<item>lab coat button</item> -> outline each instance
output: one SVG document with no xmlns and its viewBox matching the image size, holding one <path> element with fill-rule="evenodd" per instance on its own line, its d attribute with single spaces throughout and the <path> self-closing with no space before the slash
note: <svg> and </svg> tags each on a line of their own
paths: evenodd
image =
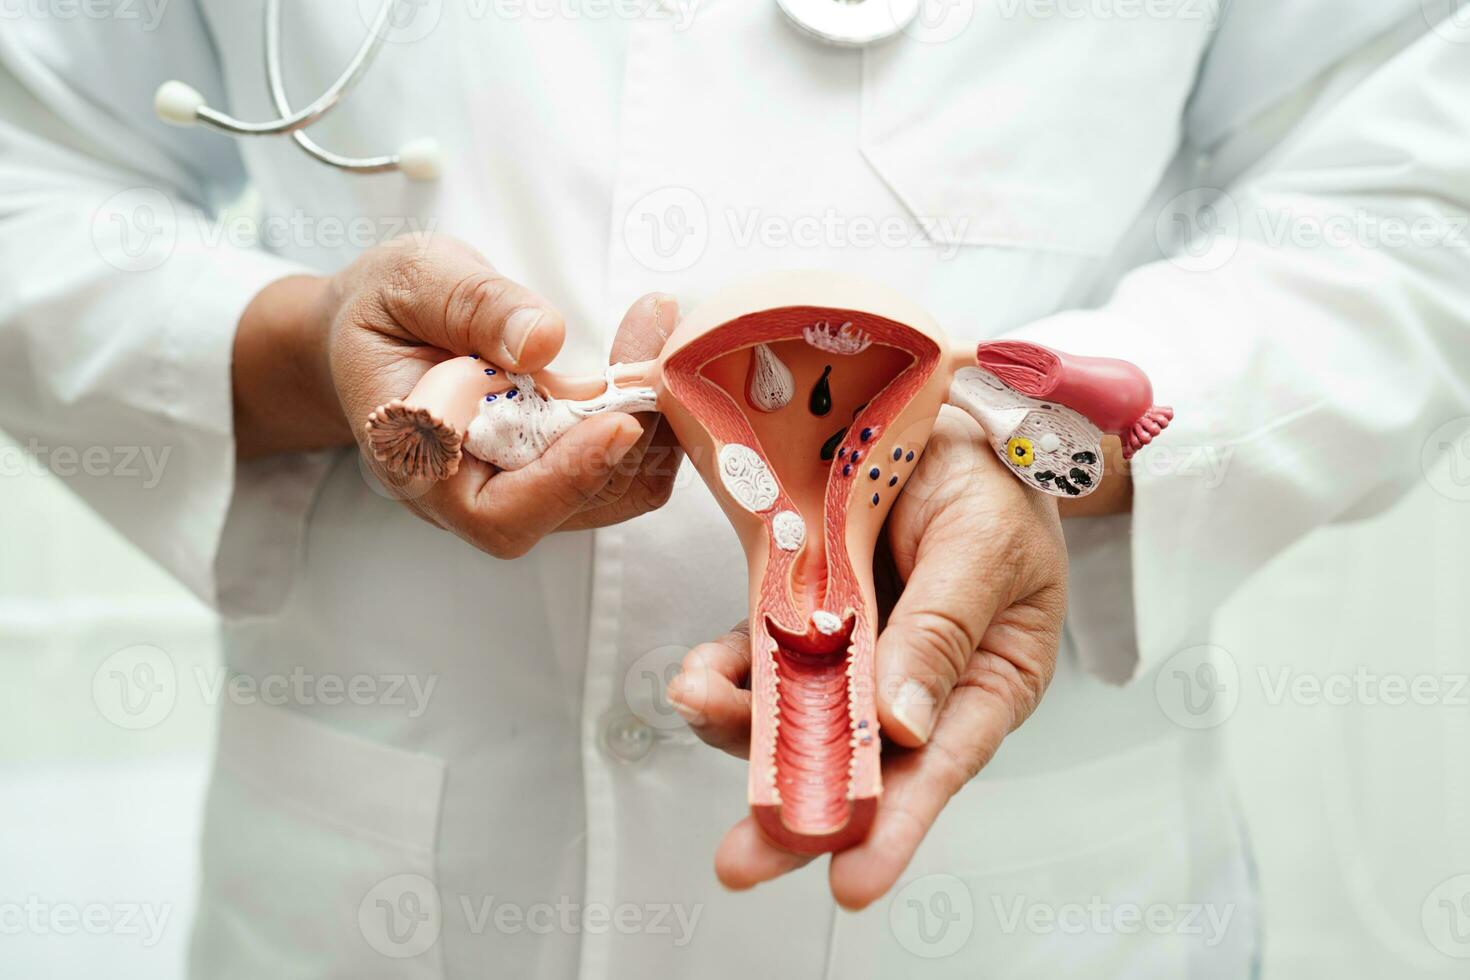
<svg viewBox="0 0 1470 980">
<path fill-rule="evenodd" d="M 603 738 L 605 751 L 613 758 L 624 763 L 636 763 L 645 758 L 652 750 L 655 740 L 655 734 L 651 728 L 631 713 L 620 713 L 609 719 L 604 728 Z"/>
</svg>

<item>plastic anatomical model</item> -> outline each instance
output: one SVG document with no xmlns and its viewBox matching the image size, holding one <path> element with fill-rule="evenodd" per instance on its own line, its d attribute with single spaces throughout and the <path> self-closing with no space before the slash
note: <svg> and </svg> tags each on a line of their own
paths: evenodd
<svg viewBox="0 0 1470 980">
<path fill-rule="evenodd" d="M 717 295 L 685 317 L 655 361 L 612 367 L 603 378 L 570 378 L 547 371 L 524 377 L 470 356 L 446 360 L 432 369 L 406 399 L 381 407 L 366 422 L 375 455 L 400 476 L 447 477 L 466 451 L 504 470 L 524 467 L 580 419 L 602 411 L 662 411 L 731 522 L 748 560 L 753 707 L 748 798 L 761 829 L 775 842 L 799 854 L 841 850 L 866 837 L 880 793 L 880 740 L 873 696 L 877 613 L 872 564 L 875 542 L 892 503 L 922 456 L 941 404 L 951 403 L 978 420 L 994 450 L 1017 477 L 1040 493 L 1085 496 L 1103 476 L 1102 436 L 1117 434 L 1128 457 L 1164 430 L 1173 413 L 1153 404 L 1151 386 L 1141 370 L 1123 361 L 1068 356 L 1028 342 L 1000 341 L 952 350 L 932 317 L 901 296 L 864 281 L 823 273 L 786 273 L 745 284 Z"/>
</svg>

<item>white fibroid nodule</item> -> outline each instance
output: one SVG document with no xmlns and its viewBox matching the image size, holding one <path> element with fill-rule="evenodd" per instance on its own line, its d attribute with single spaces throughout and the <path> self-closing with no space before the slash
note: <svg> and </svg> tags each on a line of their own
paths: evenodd
<svg viewBox="0 0 1470 980">
<path fill-rule="evenodd" d="M 795 383 L 793 374 L 768 345 L 763 343 L 755 346 L 752 353 L 752 366 L 749 377 L 747 395 L 751 404 L 759 410 L 767 413 L 777 411 L 787 406 L 794 397 Z"/>
</svg>

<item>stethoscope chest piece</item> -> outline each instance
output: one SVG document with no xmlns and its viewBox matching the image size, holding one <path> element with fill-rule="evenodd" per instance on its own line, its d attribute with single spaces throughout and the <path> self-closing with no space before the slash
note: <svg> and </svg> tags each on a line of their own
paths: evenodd
<svg viewBox="0 0 1470 980">
<path fill-rule="evenodd" d="M 853 47 L 863 46 L 891 37 L 904 29 L 917 15 L 922 0 L 777 0 L 779 6 L 794 24 L 809 35 L 829 44 Z"/>
</svg>

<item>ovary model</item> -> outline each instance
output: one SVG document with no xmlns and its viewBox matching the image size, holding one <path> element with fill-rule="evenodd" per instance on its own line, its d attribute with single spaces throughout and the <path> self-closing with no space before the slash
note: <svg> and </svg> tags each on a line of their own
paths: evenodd
<svg viewBox="0 0 1470 980">
<path fill-rule="evenodd" d="M 980 422 L 993 449 L 1016 476 L 1038 492 L 1076 497 L 1096 489 L 1103 476 L 1102 435 L 1118 435 L 1127 458 L 1164 430 L 1173 412 L 1153 404 L 1149 379 L 1125 361 L 1068 356 L 1028 342 L 1002 341 L 952 351 L 935 321 L 904 297 L 866 282 L 824 273 L 785 273 L 726 290 L 685 317 L 654 362 L 613 366 L 603 378 L 571 378 L 548 372 L 518 376 L 472 356 L 445 360 L 430 371 L 407 398 L 381 407 L 366 422 L 374 454 L 399 476 L 449 477 L 465 451 L 505 470 L 525 466 L 580 420 L 596 413 L 662 411 L 738 534 L 748 561 L 753 707 L 748 800 L 765 835 L 793 852 L 812 854 L 840 850 L 866 837 L 880 796 L 880 739 L 873 700 L 877 619 L 872 562 L 876 540 L 889 509 L 922 456 L 941 404 L 954 404 Z"/>
</svg>

